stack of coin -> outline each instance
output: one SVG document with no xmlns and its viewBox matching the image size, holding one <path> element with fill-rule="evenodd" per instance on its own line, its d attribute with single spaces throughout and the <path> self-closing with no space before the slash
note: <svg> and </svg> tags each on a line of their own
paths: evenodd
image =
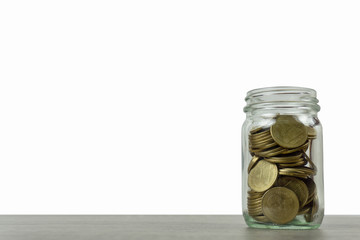
<svg viewBox="0 0 360 240">
<path fill-rule="evenodd" d="M 248 211 L 250 215 L 255 216 L 262 215 L 262 199 L 263 193 L 261 192 L 256 192 L 251 190 L 249 191 L 248 192 L 248 196 L 247 201 Z"/>
<path fill-rule="evenodd" d="M 306 221 L 310 222 L 314 220 L 314 216 L 318 210 L 318 200 L 316 192 L 316 185 L 313 180 L 314 175 L 316 175 L 316 167 L 311 158 L 311 153 L 307 154 L 311 146 L 312 140 L 316 138 L 316 130 L 310 126 L 306 126 L 291 115 L 277 115 L 273 125 L 267 128 L 262 127 L 256 128 L 250 131 L 249 140 L 249 150 L 252 158 L 248 166 L 248 185 L 250 188 L 247 201 L 248 210 L 248 214 L 253 217 L 256 221 L 267 223 L 280 224 L 285 224 L 291 221 L 298 215 L 303 215 Z"/>
</svg>

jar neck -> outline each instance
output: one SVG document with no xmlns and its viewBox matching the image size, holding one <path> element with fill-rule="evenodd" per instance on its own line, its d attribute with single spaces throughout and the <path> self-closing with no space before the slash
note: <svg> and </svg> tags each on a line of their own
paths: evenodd
<svg viewBox="0 0 360 240">
<path fill-rule="evenodd" d="M 278 114 L 291 114 L 295 115 L 300 114 L 307 114 L 316 115 L 320 108 L 318 104 L 318 100 L 316 97 L 316 91 L 312 89 L 308 88 L 296 87 L 271 87 L 267 88 L 261 88 L 252 90 L 247 93 L 245 100 L 247 104 L 244 108 L 244 112 L 248 115 L 255 115 Z"/>
</svg>

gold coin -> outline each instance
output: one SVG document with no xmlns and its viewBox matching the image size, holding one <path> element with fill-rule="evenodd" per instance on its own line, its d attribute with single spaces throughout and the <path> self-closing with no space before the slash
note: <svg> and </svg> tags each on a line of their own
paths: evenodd
<svg viewBox="0 0 360 240">
<path fill-rule="evenodd" d="M 311 127 L 307 127 L 308 131 L 308 138 L 313 139 L 315 139 L 317 135 L 316 130 L 315 129 Z"/>
<path fill-rule="evenodd" d="M 248 198 L 248 203 L 251 204 L 255 204 L 260 202 L 261 204 L 262 198 L 263 197 L 259 197 L 257 198 Z"/>
<path fill-rule="evenodd" d="M 266 192 L 263 197 L 263 205 L 262 203 L 263 210 L 263 214 L 272 222 L 276 224 L 285 224 L 293 220 L 296 216 L 298 212 L 299 208 L 299 202 L 297 197 L 295 193 L 291 190 L 285 187 L 273 187 Z"/>
<path fill-rule="evenodd" d="M 258 141 L 251 141 L 250 144 L 252 146 L 257 146 L 261 145 L 260 146 L 265 144 L 272 143 L 275 141 L 271 138 L 267 139 L 266 139 Z"/>
<path fill-rule="evenodd" d="M 277 144 L 276 142 L 269 142 L 269 143 L 257 145 L 252 145 L 252 148 L 255 148 L 263 150 L 263 149 L 267 149 L 271 148 L 278 145 Z"/>
<path fill-rule="evenodd" d="M 286 149 L 283 153 L 283 154 L 287 154 L 297 152 L 299 151 L 306 152 L 307 149 L 309 145 L 309 144 L 308 140 L 306 143 L 301 146 L 297 148 L 291 149 Z"/>
<path fill-rule="evenodd" d="M 285 173 L 285 172 L 288 173 L 297 173 L 301 174 L 314 175 L 314 170 L 310 168 L 306 167 L 297 167 L 295 168 L 283 168 L 279 170 L 280 172 Z"/>
<path fill-rule="evenodd" d="M 262 204 L 261 203 L 257 205 L 248 205 L 248 210 L 253 212 L 256 211 L 260 211 L 262 214 Z"/>
<path fill-rule="evenodd" d="M 309 194 L 307 186 L 302 180 L 292 177 L 282 177 L 278 179 L 276 185 L 281 187 L 285 187 L 291 190 L 296 194 L 299 201 L 299 206 L 300 208 L 304 206 L 306 204 Z"/>
<path fill-rule="evenodd" d="M 261 215 L 263 214 L 262 207 L 260 204 L 258 207 L 252 208 L 249 206 L 248 209 L 249 214 L 254 215 Z"/>
<path fill-rule="evenodd" d="M 310 178 L 305 179 L 304 181 L 307 186 L 309 194 L 308 200 L 306 204 L 308 204 L 313 200 L 315 195 L 316 195 L 316 185 L 314 181 Z"/>
<path fill-rule="evenodd" d="M 254 209 L 261 208 L 262 204 L 262 201 L 261 201 L 257 203 L 249 203 L 249 201 L 247 205 L 248 207 L 249 208 Z"/>
<path fill-rule="evenodd" d="M 307 163 L 307 161 L 306 160 L 302 160 L 294 163 L 292 163 L 278 164 L 278 167 L 281 168 L 297 167 L 306 165 Z"/>
<path fill-rule="evenodd" d="M 260 199 L 261 199 L 262 195 L 248 195 L 247 199 L 249 200 L 247 201 L 254 201 Z"/>
<path fill-rule="evenodd" d="M 249 207 L 248 211 L 249 215 L 254 216 L 259 215 L 263 215 L 262 209 L 261 208 L 255 209 L 250 209 Z"/>
<path fill-rule="evenodd" d="M 254 151 L 255 153 L 256 154 L 262 157 L 267 157 L 267 158 L 275 156 L 284 152 L 285 149 L 281 147 L 275 147 L 277 148 L 270 149 L 263 151 L 262 150 L 258 151 Z"/>
<path fill-rule="evenodd" d="M 256 140 L 251 140 L 250 143 L 251 146 L 260 146 L 265 145 L 270 143 L 274 143 L 274 140 L 271 138 L 264 138 L 266 139 Z"/>
<path fill-rule="evenodd" d="M 265 143 L 272 142 L 274 141 L 270 135 L 269 137 L 265 137 L 257 139 L 249 139 L 250 146 L 251 145 L 260 145 Z"/>
<path fill-rule="evenodd" d="M 253 216 L 253 218 L 257 221 L 267 223 L 272 222 L 265 216 L 261 215 L 259 216 Z"/>
<path fill-rule="evenodd" d="M 248 194 L 251 195 L 259 195 L 261 196 L 265 193 L 263 192 L 257 192 L 250 189 L 249 191 L 248 189 Z"/>
<path fill-rule="evenodd" d="M 315 215 L 318 211 L 319 207 L 319 204 L 317 194 L 311 204 L 311 208 L 309 212 L 305 215 L 305 220 L 308 222 L 312 222 L 314 220 L 315 216 Z"/>
<path fill-rule="evenodd" d="M 262 205 L 261 203 L 257 205 L 248 205 L 248 211 L 255 213 L 254 212 L 262 213 Z"/>
<path fill-rule="evenodd" d="M 253 168 L 259 159 L 259 157 L 257 156 L 253 156 L 253 157 L 248 166 L 248 174 L 252 168 Z"/>
<path fill-rule="evenodd" d="M 313 201 L 316 194 L 312 194 L 314 195 L 309 195 L 308 202 L 307 200 L 306 207 L 308 205 Z"/>
<path fill-rule="evenodd" d="M 248 212 L 250 216 L 254 216 L 263 215 L 263 212 L 260 210 L 256 210 L 254 211 L 248 210 Z"/>
<path fill-rule="evenodd" d="M 251 134 L 250 135 L 251 138 L 256 138 L 264 136 L 266 136 L 270 135 L 270 129 L 267 129 L 267 130 Z"/>
<path fill-rule="evenodd" d="M 275 182 L 277 178 L 278 174 L 278 170 L 276 165 L 265 161 L 260 160 L 256 165 L 250 172 L 248 176 L 248 184 L 251 189 L 257 192 L 262 192 L 270 188 Z"/>
<path fill-rule="evenodd" d="M 279 175 L 284 175 L 303 178 L 305 179 L 308 178 L 309 175 L 312 175 L 306 172 L 301 170 L 302 168 L 299 170 L 298 169 L 300 168 L 280 168 L 279 171 Z"/>
<path fill-rule="evenodd" d="M 249 196 L 248 195 L 247 201 L 248 199 L 248 204 L 253 204 L 256 200 L 260 199 L 261 201 L 261 197 L 255 197 L 257 198 Z"/>
<path fill-rule="evenodd" d="M 268 135 L 259 137 L 255 138 L 256 137 L 250 137 L 249 139 L 251 144 L 256 144 L 260 142 L 273 140 L 270 134 Z"/>
<path fill-rule="evenodd" d="M 262 202 L 255 204 L 248 204 L 248 208 L 252 210 L 255 210 L 260 209 L 261 211 L 262 207 Z"/>
<path fill-rule="evenodd" d="M 309 177 L 308 176 L 307 174 L 298 173 L 284 172 L 279 171 L 279 175 L 289 176 L 301 178 L 305 179 Z"/>
<path fill-rule="evenodd" d="M 314 181 L 312 180 L 314 179 L 309 178 L 304 181 L 308 188 L 309 194 L 312 195 L 316 192 L 316 185 Z"/>
<path fill-rule="evenodd" d="M 249 206 L 248 210 L 249 214 L 253 216 L 254 215 L 263 215 L 263 213 L 261 205 L 259 206 L 261 207 L 254 208 L 250 208 Z"/>
<path fill-rule="evenodd" d="M 300 215 L 308 213 L 311 209 L 310 207 L 305 207 L 301 209 L 300 209 L 297 215 Z"/>
<path fill-rule="evenodd" d="M 258 201 L 260 202 L 251 203 L 253 202 L 248 202 L 248 205 L 247 203 L 249 209 L 250 208 L 261 208 L 262 201 Z"/>
<path fill-rule="evenodd" d="M 257 127 L 259 128 L 255 128 L 251 130 L 250 131 L 251 135 L 252 134 L 263 131 L 264 130 L 266 130 L 262 127 Z"/>
<path fill-rule="evenodd" d="M 249 198 L 248 196 L 248 204 L 250 204 L 254 205 L 260 203 L 261 203 L 262 199 L 262 196 L 255 198 Z"/>
<path fill-rule="evenodd" d="M 310 175 L 315 175 L 315 173 L 314 169 L 304 166 L 305 167 L 300 167 L 292 168 L 294 172 L 295 171 L 309 174 Z"/>
<path fill-rule="evenodd" d="M 314 174 L 318 173 L 317 172 L 317 168 L 313 161 L 311 159 L 308 155 L 304 153 L 305 158 L 309 163 L 310 167 L 314 170 Z"/>
<path fill-rule="evenodd" d="M 270 131 L 273 138 L 279 145 L 285 148 L 295 148 L 299 147 L 305 143 L 308 137 L 307 129 L 305 125 L 298 121 L 291 115 L 279 115 L 276 119 L 276 123 L 271 126 Z"/>
<path fill-rule="evenodd" d="M 263 213 L 261 212 L 248 212 L 251 217 L 260 216 L 258 215 L 263 215 Z"/>
<path fill-rule="evenodd" d="M 254 201 L 260 199 L 261 199 L 261 198 L 263 194 L 259 195 L 261 194 L 256 194 L 250 195 L 249 193 L 248 198 L 248 199 Z"/>
<path fill-rule="evenodd" d="M 264 192 L 258 192 L 251 190 L 249 190 L 248 193 L 249 197 L 251 197 L 258 198 L 263 196 Z"/>
<path fill-rule="evenodd" d="M 294 163 L 300 161 L 300 160 L 302 157 L 302 153 L 298 154 L 296 154 L 279 156 L 268 158 L 263 159 L 265 160 L 272 163 Z"/>
</svg>

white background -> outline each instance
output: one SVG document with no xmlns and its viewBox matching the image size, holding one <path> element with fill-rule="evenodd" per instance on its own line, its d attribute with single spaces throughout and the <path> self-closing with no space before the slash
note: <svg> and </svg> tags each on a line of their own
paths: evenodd
<svg viewBox="0 0 360 240">
<path fill-rule="evenodd" d="M 242 112 L 246 92 L 252 88 L 282 85 L 306 86 L 316 89 L 322 110 L 319 114 L 324 128 L 325 201 L 327 214 L 360 214 L 358 191 L 360 162 L 358 153 L 360 130 L 359 126 L 360 32 L 360 1 L 201 1 L 197 0 L 167 1 L 0 1 L 0 213 L 29 214 L 241 214 L 241 170 L 240 127 L 246 115 Z"/>
</svg>

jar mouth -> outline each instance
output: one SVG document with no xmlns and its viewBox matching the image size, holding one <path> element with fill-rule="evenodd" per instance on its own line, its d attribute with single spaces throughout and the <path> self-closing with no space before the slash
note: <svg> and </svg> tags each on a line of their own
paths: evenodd
<svg viewBox="0 0 360 240">
<path fill-rule="evenodd" d="M 294 110 L 294 109 L 313 111 L 317 112 L 320 110 L 320 106 L 317 104 L 318 100 L 316 97 L 317 94 L 315 90 L 310 88 L 289 86 L 278 86 L 274 87 L 268 87 L 255 89 L 248 91 L 245 100 L 247 102 L 247 106 L 244 108 L 244 112 L 252 112 L 258 110 L 263 110 L 290 109 Z"/>
</svg>

